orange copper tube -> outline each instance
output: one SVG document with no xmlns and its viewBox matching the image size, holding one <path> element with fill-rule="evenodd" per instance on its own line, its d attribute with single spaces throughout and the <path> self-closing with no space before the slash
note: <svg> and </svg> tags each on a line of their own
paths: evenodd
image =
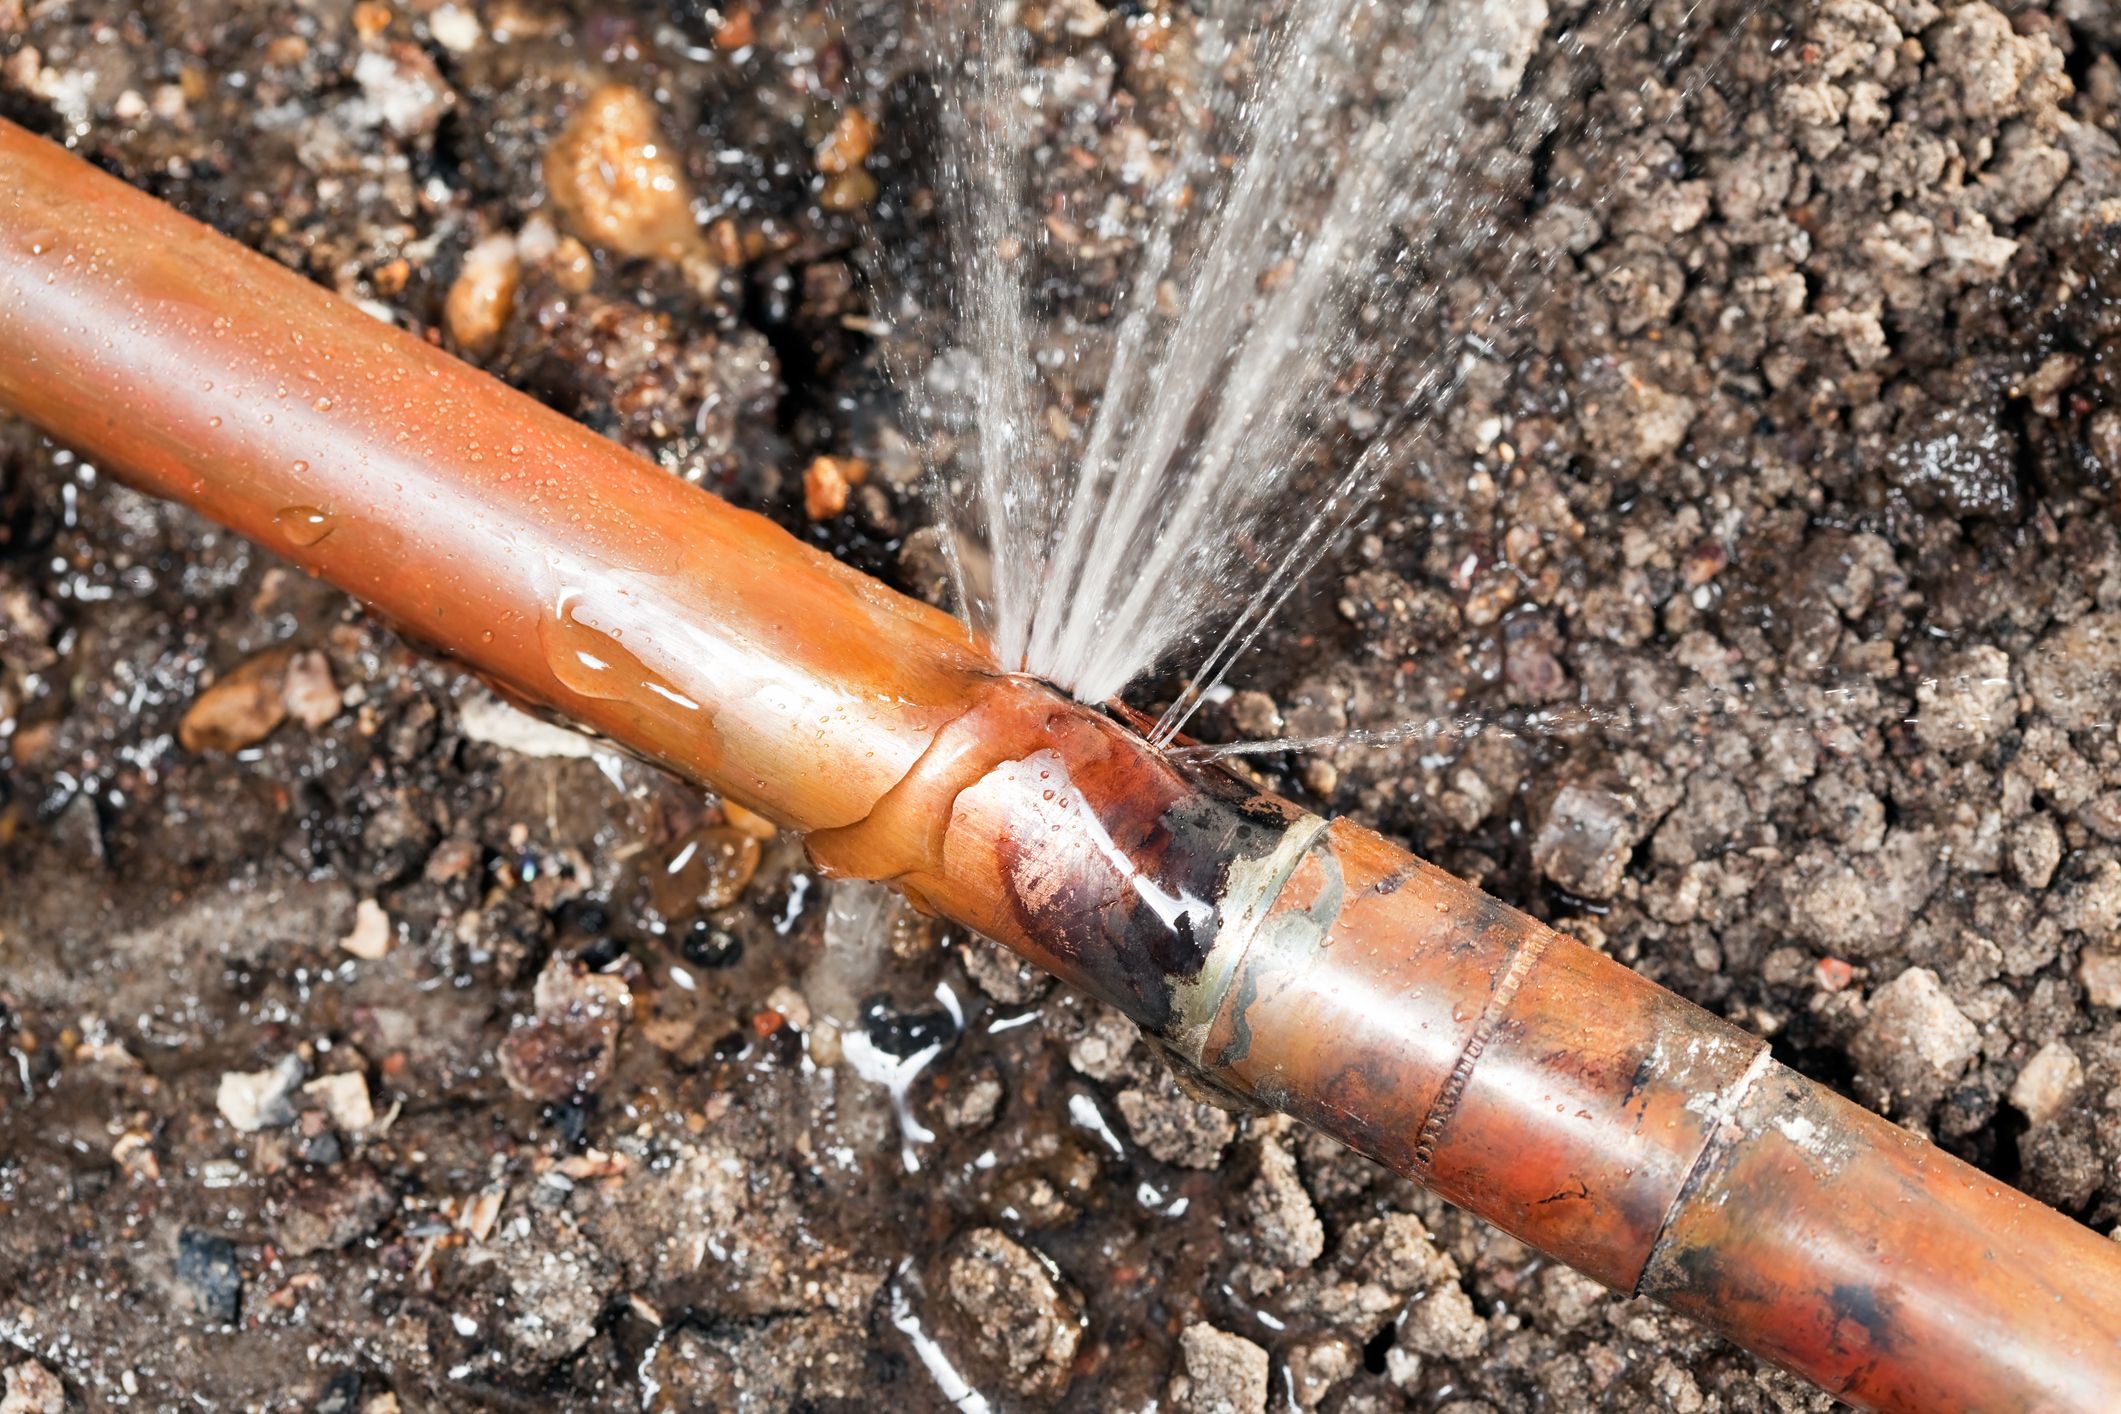
<svg viewBox="0 0 2121 1414">
<path fill-rule="evenodd" d="M 1176 764 L 1121 720 L 1000 672 L 966 630 L 699 491 L 42 142 L 0 122 L 0 400 L 139 488 L 190 505 L 333 582 L 515 696 L 549 707 L 798 830 L 822 868 L 892 882 L 925 907 L 999 939 L 1140 1022 L 1203 1093 L 1285 1109 L 1618 1290 L 1654 1295 L 1858 1405 L 1891 1409 L 2121 1409 L 2121 1249 L 1772 1062 L 1763 1043 L 1349 823 L 1328 823 L 1219 771 Z"/>
</svg>

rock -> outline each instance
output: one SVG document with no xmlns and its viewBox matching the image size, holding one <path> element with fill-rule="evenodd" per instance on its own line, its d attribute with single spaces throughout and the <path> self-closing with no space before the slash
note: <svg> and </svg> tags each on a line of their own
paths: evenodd
<svg viewBox="0 0 2121 1414">
<path fill-rule="evenodd" d="M 368 961 L 379 960 L 388 954 L 394 944 L 394 928 L 386 911 L 374 899 L 363 899 L 356 904 L 354 928 L 338 942 L 341 949 L 357 958 Z"/>
<path fill-rule="evenodd" d="M 2073 1050 L 2061 1039 L 2053 1039 L 2041 1048 L 2023 1067 L 2008 1093 L 2010 1101 L 2035 1127 L 2044 1124 L 2075 1098 L 2084 1081 L 2083 1067 Z"/>
<path fill-rule="evenodd" d="M 529 757 L 559 759 L 594 759 L 598 752 L 597 742 L 582 733 L 542 721 L 491 695 L 477 695 L 466 700 L 459 711 L 458 728 L 465 738 Z"/>
<path fill-rule="evenodd" d="M 1164 1072 L 1151 1083 L 1122 1090 L 1115 1101 L 1130 1134 L 1147 1152 L 1160 1161 L 1182 1167 L 1208 1169 L 1217 1166 L 1226 1147 L 1236 1136 L 1236 1122 L 1228 1112 L 1187 1097 Z"/>
<path fill-rule="evenodd" d="M 1307 1267 L 1318 1260 L 1324 1249 L 1324 1228 L 1302 1183 L 1294 1157 L 1278 1139 L 1270 1137 L 1259 1140 L 1259 1173 L 1245 1196 L 1245 1211 L 1262 1259 L 1284 1269 Z"/>
<path fill-rule="evenodd" d="M 1295 1347 L 1286 1359 L 1296 1405 L 1304 1410 L 1318 1408 L 1337 1384 L 1361 1367 L 1361 1353 L 1349 1342 L 1334 1337 Z"/>
<path fill-rule="evenodd" d="M 2003 426 L 1995 408 L 1953 406 L 1934 410 L 1913 421 L 1886 458 L 1886 478 L 1905 493 L 1915 506 L 1959 518 L 2008 520 L 2017 514 L 2017 437 Z M 1972 264 L 1993 253 L 1988 247 L 1961 247 L 1961 257 Z"/>
<path fill-rule="evenodd" d="M 1054 984 L 1052 976 L 1004 947 L 976 935 L 965 940 L 960 952 L 960 960 L 973 983 L 990 998 L 1006 1006 L 1022 1006 L 1041 999 Z"/>
<path fill-rule="evenodd" d="M 1889 833 L 1881 847 L 1870 853 L 1847 857 L 1819 848 L 1808 849 L 1799 859 L 1787 883 L 1792 930 L 1827 953 L 1860 959 L 1881 955 L 1903 943 L 1906 932 L 1935 889 L 1939 871 L 1935 848 L 1924 833 L 1902 829 Z"/>
<path fill-rule="evenodd" d="M 1081 1303 L 1041 1258 L 997 1230 L 979 1227 L 956 1241 L 946 1264 L 943 1286 L 979 1363 L 1017 1395 L 1026 1399 L 1053 1399 L 1068 1385 L 1081 1336 Z"/>
<path fill-rule="evenodd" d="M 298 1056 L 290 1054 L 269 1070 L 249 1073 L 227 1072 L 220 1078 L 215 1104 L 223 1117 L 238 1131 L 246 1133 L 292 1124 L 297 1115 L 290 1098 L 305 1076 L 307 1068 Z"/>
<path fill-rule="evenodd" d="M 2103 948 L 2087 947 L 2079 958 L 2078 977 L 2085 989 L 2090 1004 L 2103 1007 L 2121 1007 L 2121 953 Z"/>
<path fill-rule="evenodd" d="M 666 920 L 677 921 L 726 908 L 737 901 L 756 873 L 762 856 L 762 845 L 755 835 L 726 824 L 697 829 L 675 841 L 648 874 L 649 892 L 655 907 Z"/>
<path fill-rule="evenodd" d="M 219 678 L 194 700 L 179 724 L 178 739 L 188 752 L 234 753 L 258 744 L 279 727 L 289 714 L 284 697 L 285 671 L 289 655 L 277 650 L 255 656 Z"/>
<path fill-rule="evenodd" d="M 804 499 L 807 517 L 813 521 L 826 520 L 841 514 L 846 507 L 851 488 L 863 483 L 867 478 L 868 464 L 858 459 L 828 456 L 813 458 L 804 475 Z"/>
<path fill-rule="evenodd" d="M 343 1248 L 377 1230 L 397 1210 L 398 1198 L 376 1173 L 364 1163 L 297 1171 L 273 1206 L 271 1217 L 274 1242 L 287 1256 L 300 1257 Z"/>
<path fill-rule="evenodd" d="M 291 716 L 307 730 L 318 731 L 335 718 L 343 708 L 343 698 L 333 679 L 329 661 L 324 653 L 312 650 L 294 654 L 288 661 L 282 691 L 283 704 Z"/>
<path fill-rule="evenodd" d="M 2034 890 L 2045 889 L 2052 879 L 2062 856 L 2063 844 L 2060 830 L 2047 812 L 2038 812 L 2022 818 L 2012 826 L 2006 844 L 2006 856 L 2012 872 L 2023 885 Z"/>
<path fill-rule="evenodd" d="M 961 1133 L 970 1133 L 983 1129 L 992 1122 L 1004 1097 L 1004 1090 L 996 1066 L 987 1058 L 968 1074 L 953 1079 L 953 1083 L 941 1092 L 936 1102 L 936 1113 L 946 1127 Z"/>
<path fill-rule="evenodd" d="M 619 1283 L 619 1274 L 600 1250 L 564 1217 L 548 1217 L 526 1228 L 510 1225 L 500 1251 L 500 1270 L 508 1290 L 509 1313 L 502 1319 L 502 1331 L 521 1357 L 544 1367 L 579 1352 L 595 1335 L 598 1318 Z"/>
<path fill-rule="evenodd" d="M 456 280 L 452 284 L 445 301 L 445 321 L 452 341 L 467 354 L 481 358 L 492 351 L 512 313 L 521 277 L 521 265 L 514 236 L 500 232 L 481 241 L 468 251 Z"/>
<path fill-rule="evenodd" d="M 2077 619 L 2043 638 L 2030 652 L 2025 664 L 2027 686 L 2034 706 L 2060 726 L 2071 731 L 2108 725 L 2121 673 L 2121 613 L 2093 613 Z"/>
<path fill-rule="evenodd" d="M 188 1227 L 180 1231 L 175 1264 L 175 1276 L 188 1293 L 193 1312 L 211 1321 L 229 1325 L 236 1320 L 240 1303 L 241 1285 L 233 1243 L 225 1237 Z"/>
<path fill-rule="evenodd" d="M 659 112 L 647 97 L 627 86 L 612 83 L 591 93 L 547 154 L 544 170 L 548 191 L 564 223 L 583 239 L 623 257 L 679 262 L 702 257 L 703 245 L 693 213 L 688 183 L 669 143 L 661 136 Z"/>
<path fill-rule="evenodd" d="M 2018 696 L 2011 680 L 2009 656 L 1992 646 L 1976 645 L 1948 659 L 1936 680 L 1926 680 L 1918 686 L 1916 733 L 1925 744 L 1945 755 L 1966 756 L 1979 754 L 2016 723 Z"/>
<path fill-rule="evenodd" d="M 347 105 L 348 122 L 358 128 L 385 128 L 400 138 L 413 139 L 431 137 L 456 98 L 431 58 L 415 44 L 396 42 L 363 53 L 355 62 L 353 76 L 362 96 Z"/>
<path fill-rule="evenodd" d="M 1469 1294 L 1456 1282 L 1439 1283 L 1409 1309 L 1400 1327 L 1400 1339 L 1421 1355 L 1463 1360 L 1473 1358 L 1487 1345 L 1487 1326 L 1473 1308 Z"/>
<path fill-rule="evenodd" d="M 1631 798 L 1605 789 L 1571 785 L 1557 793 L 1533 842 L 1532 855 L 1536 867 L 1553 883 L 1579 897 L 1598 901 L 1612 898 L 1619 890 L 1631 854 L 1643 827 Z"/>
<path fill-rule="evenodd" d="M 28 1360 L 7 1368 L 4 1377 L 4 1394 L 0 1394 L 0 1414 L 62 1414 L 66 1404 L 65 1392 L 60 1380 L 39 1362 Z"/>
<path fill-rule="evenodd" d="M 358 1073 L 347 1072 L 321 1077 L 303 1085 L 303 1093 L 316 1099 L 323 1107 L 334 1128 L 345 1134 L 358 1134 L 374 1123 L 375 1117 L 366 1078 Z"/>
<path fill-rule="evenodd" d="M 1850 1045 L 1850 1054 L 1861 1076 L 1903 1113 L 1919 1113 L 1935 1103 L 1976 1057 L 1980 1045 L 1978 1028 L 1956 1006 L 1933 971 L 1920 967 L 1908 969 L 1872 994 L 1869 1019 Z"/>
<path fill-rule="evenodd" d="M 1203 1321 L 1187 1327 L 1181 1334 L 1179 1369 L 1174 1372 L 1166 1391 L 1174 1414 L 1261 1414 L 1267 1404 L 1269 1365 L 1267 1351 L 1245 1338 L 1219 1330 Z"/>
<path fill-rule="evenodd" d="M 609 1074 L 620 1027 L 632 1000 L 630 990 L 619 976 L 592 973 L 582 964 L 555 956 L 547 963 L 535 986 L 535 1015 L 509 1033 L 500 1046 L 500 1067 L 507 1084 L 526 1099 L 557 1103 L 595 1090 Z"/>
</svg>

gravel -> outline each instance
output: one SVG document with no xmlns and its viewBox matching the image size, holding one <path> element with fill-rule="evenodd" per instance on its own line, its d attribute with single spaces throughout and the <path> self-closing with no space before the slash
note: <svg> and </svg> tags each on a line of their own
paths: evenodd
<svg viewBox="0 0 2121 1414">
<path fill-rule="evenodd" d="M 948 929 L 867 950 L 824 945 L 825 890 L 793 841 L 766 834 L 678 894 L 653 884 L 684 841 L 745 826 L 646 767 L 502 709 L 326 588 L 9 425 L 0 426 L 0 879 L 0 984 L 0 1355 L 9 1401 L 226 1405 L 857 1408 L 947 1409 L 945 1365 L 1000 1408 L 1305 1407 L 1824 1409 L 1826 1400 L 1678 1319 L 1598 1288 L 1287 1122 L 1196 1107 L 1112 1014 Z M 1505 219 L 1410 246 L 1407 276 L 1441 292 L 1427 323 L 1360 329 L 1361 354 L 1420 417 L 1379 499 L 1191 730 L 1208 740 L 1455 722 L 1479 729 L 1246 762 L 1279 790 L 1382 831 L 1775 1043 L 1779 1055 L 2105 1232 L 2121 1217 L 2121 759 L 2112 728 L 2120 640 L 2121 30 L 2096 4 L 1841 0 L 1817 7 L 1704 6 L 1689 37 L 1668 5 L 1608 46 L 1562 43 L 1575 12 L 1522 7 L 1523 87 L 1549 101 L 1472 115 Z M 885 6 L 708 11 L 650 4 L 0 5 L 0 108 L 385 318 L 448 346 L 657 462 L 931 598 L 947 580 L 884 357 L 941 397 L 952 382 L 918 177 L 929 148 L 921 83 L 901 72 Z M 1054 5 L 1033 53 L 1054 94 L 1033 201 L 1125 254 L 1144 193 L 1111 177 L 1184 107 L 1189 35 L 1155 11 Z M 1089 254 L 1042 285 L 1042 309 L 1091 363 L 1123 259 Z M 887 1087 L 854 1070 L 869 999 L 943 1045 Z M 858 273 L 879 265 L 913 273 L 887 348 Z M 303 1073 L 360 1080 L 374 1121 L 299 1086 Z M 801 473 L 824 457 L 847 489 L 808 516 Z M 1369 408 L 1320 413 L 1358 437 Z"/>
</svg>

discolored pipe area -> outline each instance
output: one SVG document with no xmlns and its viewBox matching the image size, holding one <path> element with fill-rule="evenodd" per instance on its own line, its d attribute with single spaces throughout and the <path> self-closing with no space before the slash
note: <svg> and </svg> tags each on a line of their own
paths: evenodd
<svg viewBox="0 0 2121 1414">
<path fill-rule="evenodd" d="M 705 494 L 38 140 L 0 122 L 0 401 L 142 490 L 185 503 L 361 597 L 397 624 L 519 698 L 554 709 L 797 830 L 829 872 L 892 882 L 922 906 L 996 938 L 1139 1021 L 1201 1092 L 1290 1112 L 1616 1289 L 1653 1295 L 1856 1404 L 1887 1409 L 2121 1409 L 2121 1249 L 1774 1063 L 1761 1042 L 1348 822 L 1327 822 L 1215 769 L 1176 764 L 1122 721 L 996 668 L 967 630 Z"/>
</svg>

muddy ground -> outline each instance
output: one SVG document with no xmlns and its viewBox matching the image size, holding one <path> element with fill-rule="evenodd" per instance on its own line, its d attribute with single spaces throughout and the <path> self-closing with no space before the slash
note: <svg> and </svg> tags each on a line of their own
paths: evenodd
<svg viewBox="0 0 2121 1414">
<path fill-rule="evenodd" d="M 128 492 L 18 424 L 0 424 L 0 1341 L 5 1408 L 948 1408 L 952 1368 L 996 1409 L 1801 1409 L 1828 1402 L 1681 1321 L 1597 1288 L 1314 1136 L 1186 1101 L 1115 1016 L 919 920 L 839 919 L 798 846 L 633 762 L 581 755 L 254 547 Z M 1834 0 L 1733 6 L 1681 37 L 1679 4 L 1587 49 L 1538 35 L 1522 85 L 1552 101 L 1499 116 L 1500 231 L 1430 257 L 1464 386 L 1201 735 L 1304 734 L 1476 713 L 1478 737 L 1258 759 L 1281 789 L 1372 824 L 1773 1041 L 1777 1054 L 2104 1231 L 2121 1219 L 2121 751 L 2112 720 L 2121 649 L 2121 22 L 2098 0 L 2005 6 Z M 937 591 L 936 556 L 858 274 L 875 247 L 922 240 L 917 110 L 884 6 L 832 23 L 818 9 L 506 0 L 0 0 L 0 109 L 371 309 L 920 593 Z M 1189 20 L 1158 5 L 1059 0 L 1029 16 L 1063 90 L 1045 195 L 1061 213 L 1097 210 L 1184 71 Z M 585 110 L 622 154 L 651 141 L 693 193 L 691 212 L 599 208 L 567 128 Z M 805 469 L 821 454 L 868 463 L 854 486 Z"/>
</svg>

